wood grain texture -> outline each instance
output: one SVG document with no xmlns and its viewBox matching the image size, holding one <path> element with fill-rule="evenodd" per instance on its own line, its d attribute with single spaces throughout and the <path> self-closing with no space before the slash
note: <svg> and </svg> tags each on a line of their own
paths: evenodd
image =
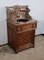
<svg viewBox="0 0 44 60">
<path fill-rule="evenodd" d="M 8 28 L 8 42 L 9 44 L 14 49 L 17 54 L 19 51 L 26 49 L 26 48 L 34 47 L 34 37 L 35 37 L 35 29 L 32 28 L 35 28 L 35 26 L 33 27 L 32 23 L 31 25 L 28 25 L 28 29 L 27 29 L 27 25 L 26 26 L 22 26 L 23 28 L 21 28 L 22 29 L 17 31 L 17 27 L 11 24 L 9 24 L 9 22 L 8 22 L 7 28 Z M 28 29 L 30 29 L 29 31 Z M 37 25 L 35 24 L 35 25 Z M 32 26 L 31 25 L 32 25 Z M 32 29 L 32 30 L 31 29 Z M 23 30 L 23 31 L 22 31 Z M 25 31 L 26 30 L 26 31 Z"/>
</svg>

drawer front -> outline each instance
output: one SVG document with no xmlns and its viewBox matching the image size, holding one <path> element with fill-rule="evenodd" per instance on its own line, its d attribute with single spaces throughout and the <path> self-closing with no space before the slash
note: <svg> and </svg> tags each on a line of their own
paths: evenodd
<svg viewBox="0 0 44 60">
<path fill-rule="evenodd" d="M 30 23 L 30 25 L 18 26 L 17 28 L 17 32 L 23 31 L 27 30 L 32 29 L 32 25 Z"/>
<path fill-rule="evenodd" d="M 27 30 L 32 29 L 32 24 L 24 26 L 23 25 L 22 30 Z"/>
<path fill-rule="evenodd" d="M 24 31 L 32 30 L 36 28 L 37 24 L 33 23 L 35 24 L 30 24 L 22 26 L 18 26 L 17 28 L 17 32 Z"/>
</svg>

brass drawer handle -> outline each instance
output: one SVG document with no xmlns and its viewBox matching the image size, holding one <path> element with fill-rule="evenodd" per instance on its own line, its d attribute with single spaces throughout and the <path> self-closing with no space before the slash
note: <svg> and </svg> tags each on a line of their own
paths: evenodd
<svg viewBox="0 0 44 60">
<path fill-rule="evenodd" d="M 22 31 L 22 27 L 20 27 L 19 26 L 18 31 Z"/>
</svg>

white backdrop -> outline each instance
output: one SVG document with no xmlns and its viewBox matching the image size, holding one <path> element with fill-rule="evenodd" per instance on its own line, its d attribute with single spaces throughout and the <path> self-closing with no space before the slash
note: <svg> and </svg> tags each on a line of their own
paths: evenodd
<svg viewBox="0 0 44 60">
<path fill-rule="evenodd" d="M 30 16 L 31 14 L 32 18 L 36 19 L 38 22 L 36 33 L 37 34 L 39 34 L 44 33 L 44 0 L 0 0 L 0 45 L 3 44 L 7 43 L 7 33 L 6 20 L 6 7 L 5 9 L 6 6 L 19 5 L 28 5 L 28 7 L 29 7 L 31 11 L 30 12 Z"/>
</svg>

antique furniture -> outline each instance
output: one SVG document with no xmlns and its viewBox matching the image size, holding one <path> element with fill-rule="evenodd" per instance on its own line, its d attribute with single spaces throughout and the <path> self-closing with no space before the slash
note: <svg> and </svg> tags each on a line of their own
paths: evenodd
<svg viewBox="0 0 44 60">
<path fill-rule="evenodd" d="M 7 7 L 7 23 L 8 37 L 8 43 L 15 51 L 17 53 L 20 51 L 25 49 L 28 48 L 34 47 L 35 43 L 34 45 L 35 31 L 35 30 L 37 26 L 37 21 L 33 19 L 32 18 L 29 14 L 30 8 L 29 10 L 28 6 L 23 6 L 18 5 L 11 7 Z"/>
</svg>

